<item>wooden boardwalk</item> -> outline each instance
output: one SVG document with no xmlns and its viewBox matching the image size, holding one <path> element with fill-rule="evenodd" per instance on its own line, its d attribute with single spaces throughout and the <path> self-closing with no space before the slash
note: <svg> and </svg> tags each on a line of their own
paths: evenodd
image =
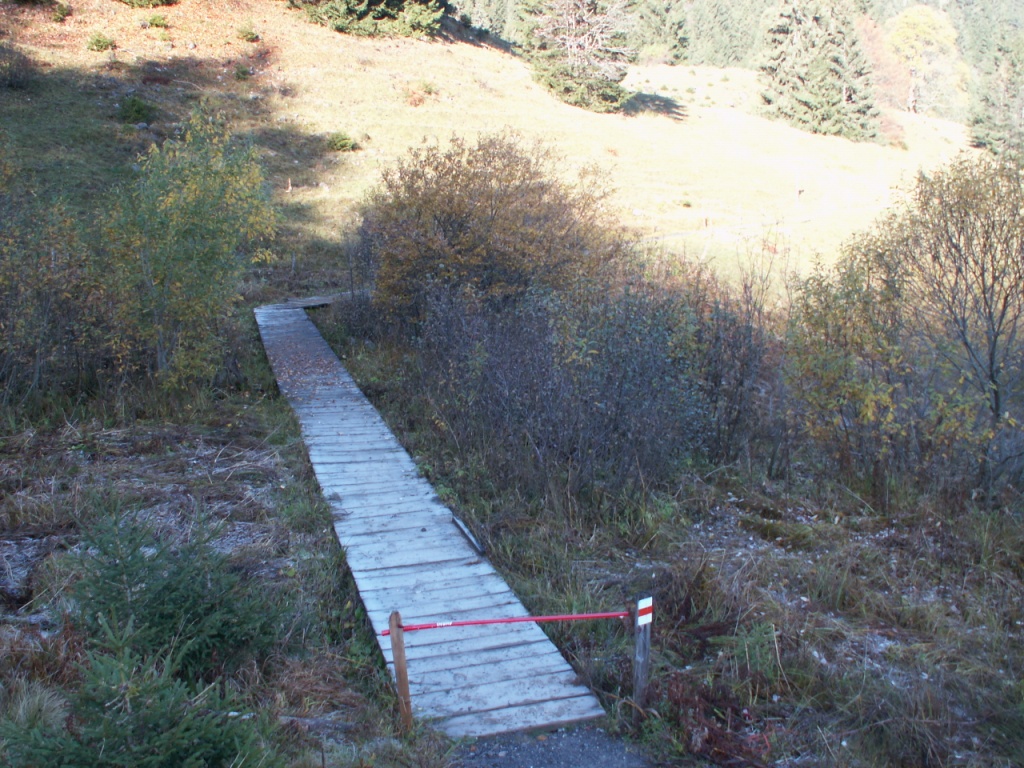
<svg viewBox="0 0 1024 768">
<path fill-rule="evenodd" d="M 334 526 L 388 665 L 394 675 L 390 639 L 381 635 L 393 610 L 400 611 L 405 624 L 529 615 L 521 603 L 489 563 L 470 543 L 432 489 L 308 318 L 303 307 L 326 303 L 324 298 L 260 307 L 255 313 L 264 344 L 280 388 L 296 412 L 319 484 L 333 512 Z M 590 691 L 576 682 L 576 674 L 536 624 L 524 623 L 429 630 L 406 634 L 406 649 L 414 715 L 436 721 L 435 725 L 452 737 L 477 736 L 537 728 L 549 728 L 602 716 L 604 712 Z"/>
</svg>

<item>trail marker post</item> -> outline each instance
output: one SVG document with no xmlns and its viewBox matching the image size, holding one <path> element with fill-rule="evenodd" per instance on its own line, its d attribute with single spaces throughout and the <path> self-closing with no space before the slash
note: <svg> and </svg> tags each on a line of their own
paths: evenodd
<svg viewBox="0 0 1024 768">
<path fill-rule="evenodd" d="M 413 726 L 411 700 L 404 640 L 404 633 L 400 613 L 394 610 L 389 616 L 389 625 L 399 705 L 403 726 L 406 732 L 412 731 Z"/>
<path fill-rule="evenodd" d="M 645 597 L 637 601 L 635 624 L 635 647 L 633 673 L 634 702 L 636 706 L 634 713 L 634 721 L 638 726 L 643 711 L 646 705 L 647 692 L 650 670 L 651 631 L 653 619 L 653 597 Z"/>
</svg>

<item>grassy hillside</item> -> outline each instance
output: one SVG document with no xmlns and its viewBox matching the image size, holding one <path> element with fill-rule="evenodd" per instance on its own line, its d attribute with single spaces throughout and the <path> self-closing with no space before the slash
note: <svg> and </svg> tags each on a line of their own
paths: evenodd
<svg viewBox="0 0 1024 768">
<path fill-rule="evenodd" d="M 167 108 L 153 123 L 157 137 L 166 132 L 166 120 L 191 99 L 214 94 L 263 145 L 275 190 L 302 236 L 287 247 L 310 251 L 312 241 L 332 239 L 353 221 L 359 200 L 384 167 L 412 145 L 508 129 L 545 140 L 565 156 L 569 168 L 595 164 L 611 177 L 622 219 L 674 249 L 719 260 L 726 269 L 765 238 L 793 249 L 792 267 L 801 270 L 818 255 L 828 260 L 845 237 L 869 224 L 890 200 L 892 187 L 962 151 L 966 142 L 963 127 L 915 115 L 892 113 L 886 115 L 893 147 L 809 135 L 756 116 L 757 89 L 752 72 L 699 67 L 635 66 L 626 83 L 647 95 L 648 111 L 632 115 L 595 115 L 559 103 L 532 80 L 526 63 L 489 45 L 462 41 L 371 40 L 342 36 L 310 24 L 283 3 L 240 0 L 213 8 L 193 0 L 162 8 L 134 10 L 108 0 L 77 2 L 71 17 L 59 25 L 49 21 L 49 11 L 5 6 L 8 37 L 66 81 L 89 80 L 96 96 L 68 113 L 76 118 L 53 126 L 53 105 L 61 93 L 3 97 L 24 114 L 37 109 L 40 130 L 17 138 L 38 163 L 63 163 L 61 153 L 86 144 L 102 151 L 106 145 L 88 133 L 128 89 Z M 349 133 L 362 147 L 354 154 L 330 155 L 316 139 L 339 130 Z M 115 40 L 118 48 L 104 54 L 85 50 L 90 36 L 99 32 Z M 117 146 L 135 150 L 147 140 L 121 128 Z M 69 177 L 71 184 L 88 187 L 90 171 L 80 170 Z M 157 10 L 168 26 L 140 28 Z M 258 42 L 245 42 L 238 33 L 245 26 L 260 35 Z"/>
</svg>

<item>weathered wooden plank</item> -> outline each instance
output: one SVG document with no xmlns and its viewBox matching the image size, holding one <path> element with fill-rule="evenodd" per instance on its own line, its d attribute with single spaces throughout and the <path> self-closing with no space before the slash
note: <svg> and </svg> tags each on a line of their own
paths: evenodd
<svg viewBox="0 0 1024 768">
<path fill-rule="evenodd" d="M 563 699 L 488 711 L 447 718 L 439 725 L 452 738 L 476 737 L 525 730 L 560 727 L 603 716 L 604 712 L 591 693 L 585 692 L 581 696 L 570 699 Z"/>
<path fill-rule="evenodd" d="M 430 527 L 424 526 L 413 531 L 378 532 L 360 536 L 351 535 L 346 532 L 343 537 L 340 533 L 338 538 L 348 553 L 359 553 L 366 557 L 387 547 L 393 548 L 394 536 L 399 535 L 409 541 L 414 549 L 433 554 L 449 551 L 456 552 L 460 558 L 468 554 L 467 550 L 454 542 L 450 536 L 444 536 L 442 532 Z M 391 563 L 409 562 L 396 557 Z"/>
<path fill-rule="evenodd" d="M 534 674 L 520 678 L 501 681 L 489 681 L 485 687 L 461 684 L 433 691 L 423 690 L 421 685 L 414 691 L 410 680 L 414 707 L 442 716 L 452 717 L 471 713 L 506 709 L 510 707 L 533 705 L 552 700 L 577 698 L 581 694 L 576 674 L 563 663 L 562 670 L 539 670 Z"/>
<path fill-rule="evenodd" d="M 492 590 L 497 593 L 508 589 L 507 584 L 494 571 L 466 574 L 461 571 L 455 572 L 449 570 L 445 573 L 437 574 L 435 578 L 430 578 L 416 582 L 407 582 L 403 589 L 395 591 L 392 586 L 384 584 L 380 586 L 368 584 L 361 594 L 373 593 L 378 591 L 398 594 L 407 603 L 411 600 L 427 599 L 436 596 L 439 600 L 441 595 L 448 594 L 454 596 L 473 593 L 484 594 Z"/>
<path fill-rule="evenodd" d="M 506 648 L 537 641 L 548 640 L 545 634 L 535 625 L 528 622 L 508 625 L 489 625 L 438 629 L 408 634 L 407 638 L 415 636 L 415 640 L 410 642 L 407 652 L 409 659 L 420 659 L 433 656 L 457 656 L 480 651 Z M 390 645 L 385 643 L 388 648 L 384 655 L 390 661 Z"/>
<path fill-rule="evenodd" d="M 345 512 L 354 517 L 366 518 L 394 513 L 436 509 L 443 510 L 447 517 L 451 517 L 451 512 L 440 503 L 439 499 L 435 497 L 428 499 L 417 498 L 404 501 L 382 498 L 372 502 L 361 499 L 358 505 L 350 505 L 341 499 L 328 498 L 331 508 L 341 512 Z"/>
<path fill-rule="evenodd" d="M 445 518 L 426 511 L 405 513 L 398 517 L 383 516 L 366 518 L 340 513 L 334 516 L 336 534 L 342 545 L 346 546 L 377 537 L 411 536 L 418 531 L 420 536 L 427 537 L 435 536 L 439 537 L 446 536 L 447 522 Z"/>
<path fill-rule="evenodd" d="M 531 679 L 535 687 L 539 681 L 535 678 L 542 678 L 549 674 L 557 674 L 572 670 L 563 657 L 552 649 L 549 653 L 539 653 L 536 645 L 523 645 L 513 649 L 506 649 L 499 657 L 490 656 L 486 662 L 464 664 L 452 663 L 425 667 L 429 661 L 444 661 L 445 656 L 417 662 L 418 675 L 410 678 L 410 687 L 416 693 L 451 692 L 457 688 L 485 687 L 495 683 L 521 679 Z M 475 656 L 464 661 L 474 661 L 479 657 Z"/>
<path fill-rule="evenodd" d="M 478 557 L 455 561 L 442 569 L 432 565 L 387 569 L 354 574 L 361 591 L 365 589 L 396 589 L 402 592 L 414 591 L 436 580 L 442 581 L 451 578 L 456 574 L 461 578 L 483 577 L 493 572 L 490 566 Z"/>
<path fill-rule="evenodd" d="M 400 612 L 406 625 L 473 619 L 491 619 L 525 617 L 530 615 L 510 590 L 495 594 L 489 593 L 471 595 L 442 593 L 448 599 L 420 600 L 403 600 L 392 592 L 378 593 L 368 592 L 364 597 L 364 604 L 368 612 L 389 613 L 396 610 Z"/>
<path fill-rule="evenodd" d="M 346 560 L 351 568 L 366 572 L 373 572 L 379 570 L 393 571 L 413 566 L 427 568 L 433 568 L 450 563 L 460 563 L 466 560 L 468 547 L 450 541 L 436 543 L 430 546 L 417 547 L 413 550 L 407 549 L 396 549 L 391 542 L 368 543 L 362 546 L 346 546 Z"/>
<path fill-rule="evenodd" d="M 530 643 L 479 650 L 468 656 L 440 655 L 419 658 L 414 663 L 417 679 L 426 679 L 436 676 L 442 681 L 455 671 L 506 663 L 517 666 L 521 671 L 533 663 L 546 664 L 553 653 L 562 663 L 566 663 L 554 648 L 550 641 L 545 638 Z M 390 646 L 385 654 L 387 662 L 391 663 Z"/>
</svg>

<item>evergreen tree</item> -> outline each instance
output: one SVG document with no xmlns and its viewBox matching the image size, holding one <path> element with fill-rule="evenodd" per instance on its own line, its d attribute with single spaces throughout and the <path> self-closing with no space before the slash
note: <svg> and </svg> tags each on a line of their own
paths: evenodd
<svg viewBox="0 0 1024 768">
<path fill-rule="evenodd" d="M 594 0 L 549 0 L 543 7 L 532 35 L 535 47 L 532 56 L 536 79 L 566 103 L 600 112 L 618 111 L 632 94 L 620 85 L 626 74 L 626 65 L 633 55 L 626 42 L 625 25 L 625 0 L 612 0 L 607 6 Z"/>
<path fill-rule="evenodd" d="M 756 66 L 763 41 L 760 32 L 763 27 L 761 20 L 764 14 L 775 5 L 775 0 L 732 0 L 725 2 L 718 0 L 694 0 L 688 4 L 686 20 L 689 37 L 687 59 L 692 63 L 723 67 L 732 66 Z"/>
<path fill-rule="evenodd" d="M 971 123 L 971 137 L 973 146 L 985 148 L 998 154 L 1008 151 L 1024 154 L 1024 32 L 1018 32 L 1002 35 L 991 53 L 988 61 L 977 81 L 973 96 Z"/>
<path fill-rule="evenodd" d="M 843 136 L 855 140 L 871 140 L 878 136 L 877 114 L 871 93 L 869 64 L 859 47 L 852 20 L 841 8 L 790 0 L 783 5 L 769 24 L 766 37 L 766 58 L 760 69 L 763 88 L 762 97 L 766 114 L 814 133 Z"/>
<path fill-rule="evenodd" d="M 628 47 L 641 53 L 657 50 L 662 51 L 669 62 L 677 63 L 685 57 L 687 43 L 686 24 L 686 8 L 682 3 L 671 0 L 634 0 L 629 7 L 630 22 L 626 30 L 626 40 Z"/>
</svg>

